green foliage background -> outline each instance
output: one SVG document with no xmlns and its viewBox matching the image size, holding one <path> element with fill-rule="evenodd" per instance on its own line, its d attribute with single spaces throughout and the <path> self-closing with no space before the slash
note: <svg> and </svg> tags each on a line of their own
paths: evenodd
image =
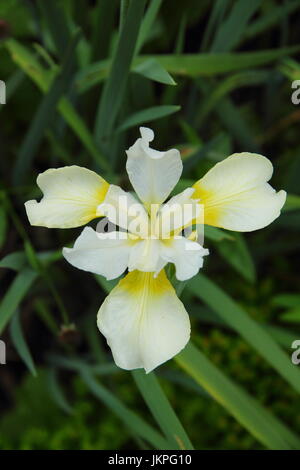
<svg viewBox="0 0 300 470">
<path fill-rule="evenodd" d="M 291 101 L 292 81 L 300 78 L 300 1 L 192 0 L 63 0 L 7 0 L 0 3 L 0 79 L 6 82 L 7 103 L 0 106 L 1 190 L 0 224 L 1 270 L 0 336 L 7 344 L 7 365 L 0 367 L 0 449 L 181 449 L 300 449 L 300 368 L 290 362 L 292 341 L 300 338 L 299 250 L 300 206 L 300 151 L 299 132 L 300 110 Z M 41 196 L 35 183 L 37 175 L 48 168 L 76 164 L 96 170 L 110 181 L 130 190 L 125 170 L 125 150 L 137 137 L 137 126 L 148 123 L 156 132 L 156 148 L 178 147 L 182 153 L 185 174 L 177 190 L 187 187 L 217 162 L 236 151 L 254 151 L 270 157 L 276 171 L 271 185 L 289 194 L 282 216 L 264 230 L 243 235 L 206 227 L 205 244 L 210 250 L 203 271 L 184 286 L 176 286 L 192 320 L 192 346 L 148 376 L 139 371 L 131 373 L 116 368 L 106 345 L 95 324 L 96 313 L 111 285 L 102 279 L 72 268 L 62 259 L 61 248 L 73 242 L 81 230 L 51 230 L 28 226 L 23 202 Z"/>
</svg>

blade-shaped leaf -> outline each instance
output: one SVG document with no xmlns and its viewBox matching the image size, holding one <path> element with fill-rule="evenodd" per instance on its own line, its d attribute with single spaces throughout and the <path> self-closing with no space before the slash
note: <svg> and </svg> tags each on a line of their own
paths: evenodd
<svg viewBox="0 0 300 470">
<path fill-rule="evenodd" d="M 37 375 L 36 369 L 33 361 L 32 356 L 27 344 L 22 330 L 19 311 L 17 310 L 12 319 L 10 325 L 10 333 L 12 341 L 19 355 L 22 359 L 31 373 L 35 376 Z"/>
<path fill-rule="evenodd" d="M 82 370 L 81 375 L 82 379 L 94 395 L 98 398 L 120 418 L 133 434 L 138 436 L 146 440 L 157 449 L 168 449 L 168 442 L 154 429 L 135 413 L 129 409 L 113 394 L 98 381 L 86 370 Z"/>
<path fill-rule="evenodd" d="M 176 83 L 169 73 L 165 70 L 157 60 L 153 59 L 148 59 L 134 67 L 133 71 L 145 77 L 157 82 L 169 85 L 176 85 Z"/>
<path fill-rule="evenodd" d="M 119 39 L 115 54 L 113 58 L 110 73 L 103 90 L 97 114 L 95 126 L 95 133 L 96 141 L 100 143 L 103 138 L 109 136 L 112 130 L 125 93 L 127 80 L 135 50 L 135 46 L 144 9 L 145 4 L 145 0 L 131 0 L 127 13 L 124 25 L 121 30 Z"/>
<path fill-rule="evenodd" d="M 189 344 L 175 359 L 181 367 L 199 383 L 212 396 L 250 432 L 261 442 L 267 447 L 271 449 L 300 449 L 300 439 L 278 420 L 266 410 L 255 400 L 241 388 L 233 382 L 205 357 L 201 351 L 196 348 L 193 344 Z"/>
<path fill-rule="evenodd" d="M 221 243 L 217 243 L 217 248 L 221 256 L 239 273 L 249 282 L 254 283 L 256 276 L 255 270 L 255 266 L 247 245 L 243 236 L 239 233 L 232 233 L 232 240 L 225 240 Z"/>
<path fill-rule="evenodd" d="M 37 150 L 46 129 L 50 124 L 55 114 L 56 108 L 59 101 L 70 85 L 70 73 L 73 67 L 74 51 L 79 39 L 79 31 L 73 38 L 66 52 L 61 71 L 55 79 L 52 84 L 48 94 L 43 99 L 37 111 L 19 152 L 14 170 L 13 176 L 15 184 L 20 183 L 25 177 Z"/>
<path fill-rule="evenodd" d="M 199 274 L 189 281 L 188 285 L 188 289 L 205 302 L 209 306 L 237 332 L 279 373 L 296 391 L 300 392 L 300 372 L 292 363 L 290 359 L 286 354 L 276 343 L 268 333 L 254 320 L 233 300 L 223 290 L 202 274 Z"/>
<path fill-rule="evenodd" d="M 148 122 L 162 118 L 170 115 L 180 110 L 181 106 L 171 105 L 167 106 L 161 105 L 163 106 L 157 106 L 145 109 L 137 112 L 127 117 L 121 124 L 116 131 L 119 132 L 124 131 L 132 127 L 138 126 Z"/>
<path fill-rule="evenodd" d="M 36 272 L 29 268 L 25 268 L 19 272 L 12 283 L 9 287 L 1 302 L 0 307 L 0 334 L 1 334 L 22 300 L 34 282 L 38 275 Z"/>
<path fill-rule="evenodd" d="M 154 373 L 146 374 L 144 371 L 136 370 L 132 374 L 136 383 L 148 406 L 158 424 L 168 439 L 169 442 L 174 449 L 193 449 L 192 443 L 191 443 L 187 434 L 175 413 L 161 387 Z"/>
</svg>

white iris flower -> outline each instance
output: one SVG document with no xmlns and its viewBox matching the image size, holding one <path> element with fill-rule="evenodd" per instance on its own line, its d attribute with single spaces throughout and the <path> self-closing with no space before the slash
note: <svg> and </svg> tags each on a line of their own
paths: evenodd
<svg viewBox="0 0 300 470">
<path fill-rule="evenodd" d="M 150 148 L 149 144 L 154 138 L 153 130 L 140 127 L 141 136 L 127 152 L 127 172 L 131 183 L 140 201 L 117 186 L 109 184 L 94 172 L 82 167 L 72 166 L 48 170 L 38 176 L 37 183 L 44 195 L 40 202 L 32 200 L 25 203 L 28 218 L 32 225 L 53 228 L 69 228 L 82 226 L 95 218 L 106 216 L 110 222 L 120 227 L 119 231 L 99 233 L 90 227 L 85 228 L 75 242 L 74 248 L 63 248 L 63 254 L 67 261 L 77 268 L 104 276 L 109 280 L 119 277 L 128 269 L 129 273 L 121 280 L 104 301 L 98 313 L 98 327 L 106 338 L 118 366 L 127 370 L 141 368 L 149 372 L 181 351 L 190 339 L 190 321 L 184 306 L 177 296 L 163 269 L 168 262 L 175 264 L 177 280 L 186 280 L 197 274 L 203 263 L 203 257 L 209 253 L 192 237 L 185 237 L 185 228 L 202 221 L 206 224 L 231 230 L 245 232 L 265 227 L 278 217 L 287 197 L 285 191 L 276 192 L 268 183 L 273 173 L 272 163 L 262 155 L 244 152 L 232 155 L 216 165 L 191 187 L 164 203 L 182 175 L 182 163 L 179 151 L 174 149 L 162 152 Z"/>
</svg>

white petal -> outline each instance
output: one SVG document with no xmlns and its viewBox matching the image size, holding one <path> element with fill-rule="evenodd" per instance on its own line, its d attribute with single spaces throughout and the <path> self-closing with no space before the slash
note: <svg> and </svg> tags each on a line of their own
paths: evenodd
<svg viewBox="0 0 300 470">
<path fill-rule="evenodd" d="M 120 367 L 127 370 L 143 368 L 148 372 L 173 357 L 183 349 L 189 340 L 190 334 L 190 324 L 188 315 L 184 307 L 167 278 L 163 270 L 155 280 L 152 274 L 133 271 L 120 281 L 105 300 L 99 311 L 97 323 L 100 330 L 104 335 L 112 351 L 115 362 Z"/>
<path fill-rule="evenodd" d="M 50 169 L 39 175 L 37 179 L 37 183 L 44 195 L 40 202 L 32 200 L 25 203 L 26 212 L 31 225 L 40 226 L 44 226 L 50 228 L 68 228 L 77 227 L 85 224 L 94 218 L 100 216 L 97 212 L 97 207 L 103 200 L 109 186 L 107 182 L 93 171 L 77 166 L 71 166 L 55 169 Z"/>
<path fill-rule="evenodd" d="M 199 199 L 200 204 L 204 204 L 204 220 L 206 224 L 242 232 L 257 230 L 266 226 L 276 219 L 279 215 L 286 198 L 286 192 L 281 190 L 277 193 L 267 182 L 271 178 L 273 171 L 272 163 L 267 158 L 257 154 L 249 153 L 241 153 L 232 155 L 216 165 L 201 179 L 194 185 L 195 191 L 193 198 Z"/>
<path fill-rule="evenodd" d="M 140 127 L 141 138 L 137 139 L 134 145 L 127 150 L 127 162 L 126 167 L 129 178 L 134 189 L 142 202 L 149 206 L 152 204 L 159 204 L 165 201 L 168 196 L 177 183 L 182 172 L 182 163 L 179 151 L 174 149 L 162 152 L 149 148 L 149 142 L 153 140 L 154 134 L 151 129 Z"/>
<path fill-rule="evenodd" d="M 127 269 L 130 251 L 135 242 L 128 239 L 127 234 L 122 232 L 98 233 L 90 227 L 85 227 L 81 234 L 76 240 L 73 248 L 63 248 L 63 255 L 68 262 L 76 268 L 105 276 L 109 280 L 118 277 Z"/>
<path fill-rule="evenodd" d="M 203 248 L 199 243 L 189 240 L 183 237 L 178 237 L 162 243 L 161 256 L 165 261 L 174 263 L 176 268 L 176 276 L 179 281 L 184 281 L 196 275 L 203 264 L 203 257 L 209 254 L 208 250 Z"/>
<path fill-rule="evenodd" d="M 146 237 L 149 230 L 149 217 L 144 207 L 128 192 L 126 192 L 119 187 L 111 184 L 109 188 L 103 203 L 99 206 L 98 210 L 106 216 L 113 224 L 129 231 L 130 232 L 139 236 Z"/>
<path fill-rule="evenodd" d="M 158 266 L 161 266 L 160 259 L 160 248 L 161 244 L 160 240 L 148 238 L 148 239 L 138 241 L 132 248 L 130 255 L 128 267 L 130 272 L 137 269 L 144 272 L 157 272 Z M 159 270 L 163 268 L 161 267 Z"/>
<path fill-rule="evenodd" d="M 159 209 L 155 229 L 155 233 L 161 238 L 167 238 L 170 233 L 178 230 L 179 229 L 181 230 L 199 216 L 201 209 L 195 200 L 190 198 L 194 192 L 194 188 L 188 188 L 172 198 Z"/>
</svg>

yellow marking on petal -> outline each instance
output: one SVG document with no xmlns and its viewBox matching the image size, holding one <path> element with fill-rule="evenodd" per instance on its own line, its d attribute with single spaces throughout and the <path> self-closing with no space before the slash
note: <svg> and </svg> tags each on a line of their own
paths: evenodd
<svg viewBox="0 0 300 470">
<path fill-rule="evenodd" d="M 193 199 L 199 199 L 199 203 L 204 206 L 204 214 L 201 216 L 204 217 L 204 221 L 200 222 L 207 225 L 216 226 L 220 226 L 219 221 L 221 210 L 221 208 L 216 206 L 216 202 L 217 196 L 215 192 L 206 190 L 202 188 L 200 182 L 198 182 L 192 186 L 195 190 L 192 196 Z"/>
<path fill-rule="evenodd" d="M 168 279 L 166 275 L 164 270 L 161 270 L 156 279 L 153 272 L 143 272 L 135 270 L 126 275 L 119 283 L 118 287 L 122 288 L 122 289 L 127 291 L 130 295 L 135 296 L 139 295 L 144 297 L 147 296 L 159 296 L 168 291 L 172 291 L 173 288 Z"/>
<path fill-rule="evenodd" d="M 100 188 L 96 191 L 95 198 L 97 201 L 98 205 L 95 210 L 95 212 L 92 218 L 94 218 L 105 215 L 98 210 L 98 207 L 104 200 L 108 191 L 110 184 L 108 183 L 103 179 L 101 188 Z"/>
</svg>

